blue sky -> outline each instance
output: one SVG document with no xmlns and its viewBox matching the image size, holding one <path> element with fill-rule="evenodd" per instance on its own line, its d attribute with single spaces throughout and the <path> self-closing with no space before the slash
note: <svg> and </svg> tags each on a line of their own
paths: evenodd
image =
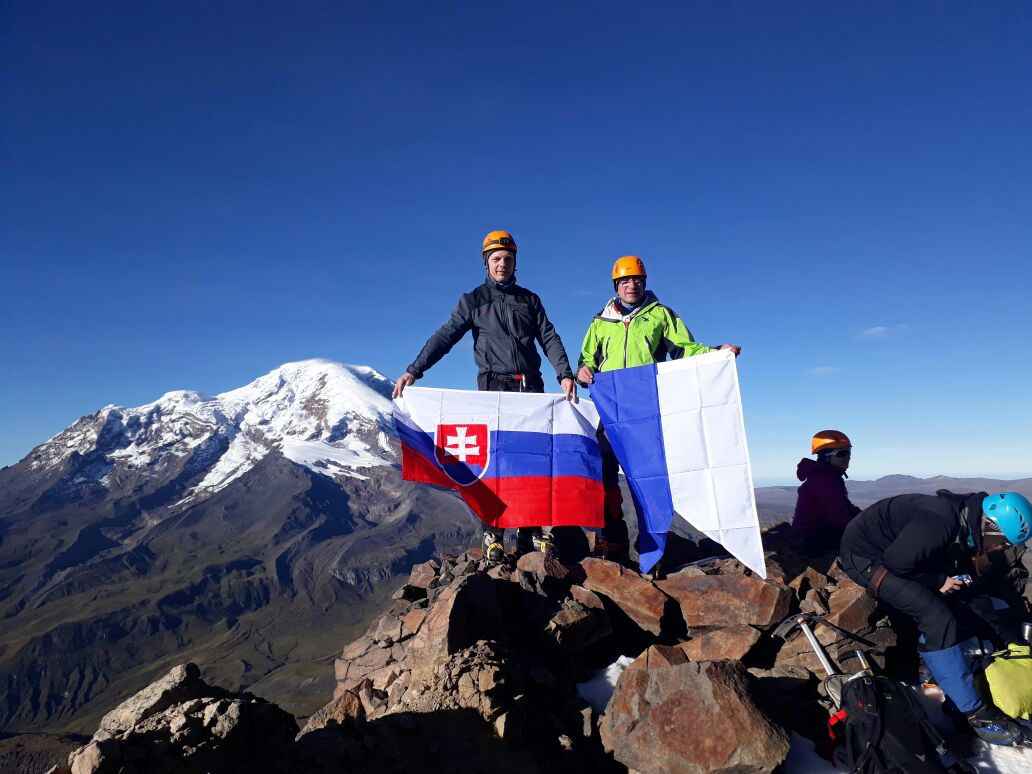
<svg viewBox="0 0 1032 774">
<path fill-rule="evenodd" d="M 634 252 L 647 261 L 651 287 L 705 343 L 738 342 L 747 427 L 757 480 L 790 480 L 814 430 L 836 426 L 854 437 L 854 477 L 886 474 L 1032 476 L 1030 257 L 1032 234 L 1032 6 L 1019 2 L 977 3 L 538 3 L 45 3 L 11 2 L 0 5 L 0 364 L 0 464 L 10 464 L 80 416 L 109 403 L 141 405 L 174 388 L 214 393 L 237 387 L 287 361 L 319 356 L 400 374 L 463 292 L 481 282 L 480 239 L 492 227 L 513 230 L 520 245 L 518 279 L 540 294 L 571 355 L 611 289 L 607 274 L 615 257 Z M 428 374 L 421 384 L 473 388 L 474 372 L 468 340 Z"/>
</svg>

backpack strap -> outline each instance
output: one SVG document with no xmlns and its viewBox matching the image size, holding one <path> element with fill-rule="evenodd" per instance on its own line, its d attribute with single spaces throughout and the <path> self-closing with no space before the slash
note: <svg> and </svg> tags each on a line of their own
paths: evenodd
<svg viewBox="0 0 1032 774">
<path fill-rule="evenodd" d="M 906 695 L 906 699 L 914 717 L 933 743 L 937 754 L 941 757 L 953 754 L 951 750 L 943 736 L 931 723 L 913 692 L 909 687 L 901 685 L 902 692 Z"/>
</svg>

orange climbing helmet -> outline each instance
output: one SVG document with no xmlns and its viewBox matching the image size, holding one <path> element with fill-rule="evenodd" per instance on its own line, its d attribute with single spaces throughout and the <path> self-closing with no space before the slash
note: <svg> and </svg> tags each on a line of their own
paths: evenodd
<svg viewBox="0 0 1032 774">
<path fill-rule="evenodd" d="M 643 278 L 647 277 L 647 275 L 644 262 L 637 256 L 623 256 L 616 261 L 613 267 L 612 274 L 612 280 L 617 280 L 624 277 L 639 276 Z"/>
<path fill-rule="evenodd" d="M 515 255 L 517 251 L 517 245 L 511 233 L 503 230 L 496 230 L 490 232 L 484 237 L 483 242 L 482 255 L 485 259 L 491 251 L 502 249 L 511 251 Z"/>
<path fill-rule="evenodd" d="M 840 449 L 850 449 L 852 445 L 849 438 L 845 434 L 840 431 L 834 430 L 822 430 L 813 436 L 811 447 L 811 454 L 817 454 L 824 451 L 828 451 Z"/>
</svg>

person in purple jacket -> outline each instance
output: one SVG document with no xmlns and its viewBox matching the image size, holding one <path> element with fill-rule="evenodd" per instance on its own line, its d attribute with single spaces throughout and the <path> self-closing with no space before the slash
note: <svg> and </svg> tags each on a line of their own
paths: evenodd
<svg viewBox="0 0 1032 774">
<path fill-rule="evenodd" d="M 817 459 L 802 458 L 797 467 L 797 477 L 803 482 L 799 488 L 792 526 L 793 532 L 808 550 L 838 550 L 842 535 L 847 525 L 861 510 L 849 500 L 844 481 L 851 457 L 851 442 L 845 434 L 836 430 L 822 430 L 812 438 L 811 453 L 817 455 Z"/>
</svg>

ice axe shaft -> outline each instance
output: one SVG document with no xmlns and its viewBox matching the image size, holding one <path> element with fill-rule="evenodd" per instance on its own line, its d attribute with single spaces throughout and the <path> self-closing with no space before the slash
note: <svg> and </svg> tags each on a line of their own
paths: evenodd
<svg viewBox="0 0 1032 774">
<path fill-rule="evenodd" d="M 823 646 L 817 638 L 810 624 L 811 620 L 823 622 L 820 618 L 803 613 L 792 616 L 781 623 L 774 632 L 774 636 L 784 639 L 793 628 L 798 627 L 806 638 L 826 673 L 829 677 L 842 672 L 832 662 Z"/>
<path fill-rule="evenodd" d="M 840 671 L 835 667 L 807 621 L 799 621 L 799 627 L 810 644 L 827 675 L 830 676 Z"/>
</svg>

